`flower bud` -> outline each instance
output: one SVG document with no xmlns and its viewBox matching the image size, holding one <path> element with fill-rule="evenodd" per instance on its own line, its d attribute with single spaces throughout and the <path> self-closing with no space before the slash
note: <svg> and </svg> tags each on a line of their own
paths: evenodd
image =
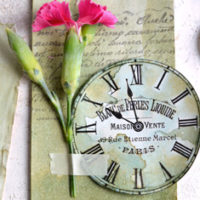
<svg viewBox="0 0 200 200">
<path fill-rule="evenodd" d="M 40 84 L 44 81 L 41 67 L 40 65 L 34 56 L 32 52 L 24 40 L 15 33 L 13 32 L 8 28 L 6 28 L 7 35 L 10 46 L 16 54 L 17 58 L 23 69 L 28 75 L 30 79 L 34 82 L 38 84 Z"/>
<path fill-rule="evenodd" d="M 79 84 L 79 80 L 81 68 L 84 45 L 80 40 L 78 35 L 74 27 L 72 27 L 68 32 L 66 35 L 66 37 L 64 47 L 64 52 L 62 70 L 61 79 L 61 83 L 63 88 L 65 92 L 68 96 L 73 97 Z"/>
<path fill-rule="evenodd" d="M 82 32 L 81 30 L 83 41 L 85 46 L 89 44 L 91 42 L 92 42 L 93 39 L 96 33 L 97 27 L 97 25 L 84 25 L 82 28 Z"/>
</svg>

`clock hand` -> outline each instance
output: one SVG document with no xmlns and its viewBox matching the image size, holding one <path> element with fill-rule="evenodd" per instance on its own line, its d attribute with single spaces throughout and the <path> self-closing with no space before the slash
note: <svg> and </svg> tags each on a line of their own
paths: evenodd
<svg viewBox="0 0 200 200">
<path fill-rule="evenodd" d="M 130 87 L 129 88 L 128 79 L 126 79 L 127 85 L 127 93 L 130 99 L 131 99 L 132 107 L 133 105 L 133 110 L 135 117 L 136 121 L 134 125 L 135 125 L 134 128 L 135 131 L 139 132 L 143 130 L 144 128 L 144 124 L 140 121 L 138 119 L 138 115 L 137 117 L 135 106 L 133 100 L 133 93 Z"/>
<path fill-rule="evenodd" d="M 130 88 L 128 83 L 128 79 L 126 79 L 127 85 L 127 93 L 128 95 L 131 100 L 132 105 L 133 107 L 133 111 L 135 116 L 136 122 L 138 122 L 138 118 L 136 112 L 135 106 L 133 101 L 133 97 L 132 99 L 133 95 L 132 90 Z"/>
<path fill-rule="evenodd" d="M 136 124 L 123 117 L 121 113 L 119 112 L 114 111 L 108 108 L 105 109 L 112 113 L 112 115 L 118 119 L 122 119 L 134 125 Z"/>
<path fill-rule="evenodd" d="M 112 113 L 112 115 L 116 117 L 118 119 L 122 119 L 132 124 L 133 125 L 133 129 L 137 132 L 139 132 L 143 130 L 144 128 L 144 124 L 142 122 L 138 121 L 134 123 L 123 117 L 121 113 L 120 112 L 112 111 L 111 109 L 107 108 L 105 109 Z"/>
</svg>

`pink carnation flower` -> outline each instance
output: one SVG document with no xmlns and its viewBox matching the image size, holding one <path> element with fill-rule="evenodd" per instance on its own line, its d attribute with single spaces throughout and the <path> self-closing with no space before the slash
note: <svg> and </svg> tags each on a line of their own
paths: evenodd
<svg viewBox="0 0 200 200">
<path fill-rule="evenodd" d="M 117 19 L 111 12 L 107 11 L 107 10 L 106 6 L 102 6 L 95 3 L 90 0 L 80 0 L 80 2 L 78 6 L 79 12 L 79 17 L 77 21 L 75 21 L 71 18 L 71 14 L 69 8 L 69 3 L 63 2 L 59 2 L 55 0 L 49 3 L 45 3 L 39 10 L 36 15 L 36 18 L 32 26 L 33 28 L 33 32 L 36 32 L 41 30 L 47 27 L 51 26 L 66 25 L 67 29 L 72 28 L 70 27 L 74 26 L 79 30 L 81 26 L 85 24 L 89 24 L 91 25 L 100 23 L 108 27 L 113 28 L 114 28 L 114 26 L 118 20 Z"/>
</svg>

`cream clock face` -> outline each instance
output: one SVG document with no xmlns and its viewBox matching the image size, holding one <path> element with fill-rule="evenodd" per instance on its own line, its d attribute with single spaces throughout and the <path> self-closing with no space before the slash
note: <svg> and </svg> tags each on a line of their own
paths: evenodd
<svg viewBox="0 0 200 200">
<path fill-rule="evenodd" d="M 153 61 L 140 59 L 133 59 L 119 62 L 109 66 L 92 77 L 81 91 L 75 101 L 74 112 L 75 119 L 73 123 L 74 137 L 74 146 L 77 153 L 88 154 L 104 154 L 109 156 L 108 160 L 107 175 L 101 177 L 92 175 L 92 179 L 102 186 L 106 187 L 118 192 L 133 194 L 146 194 L 161 190 L 177 182 L 188 170 L 192 164 L 198 152 L 200 140 L 199 133 L 199 100 L 194 89 L 188 81 L 177 71 L 172 68 Z"/>
</svg>

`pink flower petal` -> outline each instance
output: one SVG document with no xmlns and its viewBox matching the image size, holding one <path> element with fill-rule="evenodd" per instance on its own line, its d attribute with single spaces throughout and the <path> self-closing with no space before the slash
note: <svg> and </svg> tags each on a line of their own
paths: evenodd
<svg viewBox="0 0 200 200">
<path fill-rule="evenodd" d="M 111 12 L 107 11 L 106 12 L 106 7 L 102 17 L 100 18 L 98 23 L 104 24 L 106 26 L 112 28 L 114 28 L 114 26 L 117 22 L 118 20 Z"/>
<path fill-rule="evenodd" d="M 65 22 L 66 26 L 69 28 L 74 25 L 75 25 L 75 21 L 73 20 L 72 20 L 70 11 L 69 7 L 69 3 L 63 2 L 59 4 L 59 10 L 60 14 Z"/>
<path fill-rule="evenodd" d="M 36 18 L 32 26 L 33 28 L 33 32 L 40 31 L 40 30 L 50 26 L 56 26 L 65 24 L 67 27 L 67 28 L 71 27 L 75 23 L 71 18 L 69 7 L 69 3 L 62 2 L 62 3 L 59 2 L 55 0 L 49 3 L 45 3 L 39 10 L 36 15 Z"/>
<path fill-rule="evenodd" d="M 32 26 L 33 30 L 33 32 L 36 32 L 42 30 L 44 28 L 51 26 L 51 25 L 48 21 L 43 19 L 42 17 L 38 16 L 34 22 Z"/>
<path fill-rule="evenodd" d="M 90 0 L 81 0 L 78 7 L 79 7 L 79 18 L 77 22 L 79 27 L 85 24 L 95 24 L 100 23 L 112 28 L 113 28 L 115 23 L 118 21 L 117 19 L 111 12 L 107 11 L 105 6 L 102 6 L 95 3 Z"/>
</svg>

